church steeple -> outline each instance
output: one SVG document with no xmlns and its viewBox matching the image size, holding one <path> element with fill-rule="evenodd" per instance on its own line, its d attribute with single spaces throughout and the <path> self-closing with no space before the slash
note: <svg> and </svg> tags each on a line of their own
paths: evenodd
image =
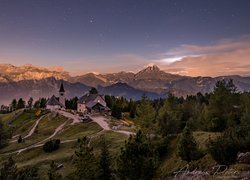
<svg viewBox="0 0 250 180">
<path fill-rule="evenodd" d="M 65 92 L 64 87 L 62 82 L 60 88 L 59 92 L 62 93 L 60 92 Z"/>
<path fill-rule="evenodd" d="M 65 92 L 64 87 L 62 82 L 60 87 L 59 94 L 59 101 L 64 107 L 65 105 Z"/>
</svg>

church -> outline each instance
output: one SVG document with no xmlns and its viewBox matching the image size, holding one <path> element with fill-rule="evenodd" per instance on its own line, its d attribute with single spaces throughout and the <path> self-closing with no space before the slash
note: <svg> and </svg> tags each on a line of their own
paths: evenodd
<svg viewBox="0 0 250 180">
<path fill-rule="evenodd" d="M 57 97 L 54 95 L 50 98 L 48 100 L 46 104 L 46 109 L 53 110 L 61 109 L 65 109 L 65 92 L 64 87 L 62 82 L 59 90 L 59 97 Z"/>
</svg>

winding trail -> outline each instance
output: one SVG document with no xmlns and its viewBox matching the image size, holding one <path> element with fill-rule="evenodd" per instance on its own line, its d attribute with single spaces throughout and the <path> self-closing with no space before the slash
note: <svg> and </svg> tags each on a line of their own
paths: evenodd
<svg viewBox="0 0 250 180">
<path fill-rule="evenodd" d="M 38 119 L 36 120 L 35 124 L 29 132 L 25 137 L 22 138 L 25 139 L 33 135 L 35 131 L 35 129 L 36 129 L 38 125 L 41 120 L 42 119 L 43 119 L 45 115 L 42 116 Z M 19 136 L 21 135 L 19 134 L 12 137 L 12 139 L 14 139 L 18 137 Z M 18 140 L 14 140 L 10 141 L 10 143 L 18 142 L 16 141 Z"/>
<path fill-rule="evenodd" d="M 16 153 L 19 154 L 24 151 L 34 148 L 43 146 L 44 142 L 45 142 L 51 139 L 55 136 L 56 136 L 59 131 L 61 131 L 67 122 L 66 120 L 64 123 L 57 127 L 52 135 L 45 139 L 39 142 L 25 148 L 20 149 L 12 153 Z"/>
<path fill-rule="evenodd" d="M 66 120 L 64 123 L 57 127 L 52 135 L 45 139 L 39 142 L 40 143 L 42 143 L 51 139 L 55 136 L 56 136 L 59 131 L 61 131 L 67 122 Z"/>
<path fill-rule="evenodd" d="M 134 135 L 135 133 L 127 131 L 121 130 L 114 130 L 110 128 L 108 123 L 108 119 L 103 116 L 89 116 L 92 121 L 96 122 L 103 130 L 100 131 L 95 134 L 90 136 L 90 139 L 89 144 L 91 143 L 92 139 L 96 137 L 100 134 L 105 131 L 112 131 L 114 132 L 123 134 L 127 136 Z M 51 139 L 57 135 L 64 127 L 68 121 L 66 121 L 57 127 L 52 135 L 45 139 L 39 142 L 24 148 L 8 153 L 2 154 L 3 155 L 19 154 L 24 151 L 43 146 L 45 142 Z M 74 115 L 70 113 L 63 111 L 60 110 L 54 112 L 57 112 L 71 120 L 73 120 L 73 122 L 69 125 L 73 125 L 79 123 L 80 123 L 79 117 L 78 115 Z M 40 121 L 45 115 L 38 119 L 33 127 L 28 134 L 28 135 L 25 136 L 24 139 L 29 137 L 33 135 L 34 132 Z M 77 141 L 77 139 L 73 139 L 69 140 L 61 141 L 61 144 Z"/>
<path fill-rule="evenodd" d="M 41 116 L 38 120 L 36 120 L 35 124 L 28 134 L 29 135 L 27 135 L 22 139 L 25 139 L 31 136 L 32 136 L 35 131 L 35 130 L 37 127 L 41 119 L 44 119 L 42 118 L 46 115 Z"/>
<path fill-rule="evenodd" d="M 58 110 L 54 111 L 68 118 L 73 120 L 74 121 L 70 124 L 73 125 L 79 123 L 80 123 L 79 116 L 77 115 L 71 114 L 71 113 L 60 110 Z"/>
</svg>

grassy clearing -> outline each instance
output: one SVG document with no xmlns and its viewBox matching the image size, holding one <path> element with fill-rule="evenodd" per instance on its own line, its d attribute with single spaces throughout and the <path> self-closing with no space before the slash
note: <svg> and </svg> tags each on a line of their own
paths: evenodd
<svg viewBox="0 0 250 180">
<path fill-rule="evenodd" d="M 24 143 L 19 143 L 15 142 L 11 143 L 7 146 L 4 148 L 0 150 L 0 153 L 3 153 L 15 151 L 19 149 L 27 147 L 31 145 L 39 142 L 47 138 L 54 133 L 55 129 L 67 120 L 67 119 L 62 116 L 56 116 L 55 114 L 51 113 L 42 118 L 35 131 L 33 135 L 27 138 Z M 31 122 L 26 122 L 23 127 L 23 128 L 25 131 L 21 133 L 21 134 L 23 138 L 29 131 L 33 126 L 35 122 L 33 121 Z M 16 129 L 20 131 L 22 130 Z M 18 134 L 17 131 L 16 134 Z"/>
<path fill-rule="evenodd" d="M 74 139 L 81 138 L 85 136 L 89 136 L 90 135 L 95 134 L 103 129 L 97 124 L 93 122 L 85 124 L 84 123 L 72 125 L 69 125 L 64 129 L 59 134 L 54 137 L 63 140 Z"/>
<path fill-rule="evenodd" d="M 19 112 L 23 110 L 19 110 L 6 114 L 0 114 L 0 120 L 6 123 L 19 113 Z"/>
<path fill-rule="evenodd" d="M 120 151 L 120 149 L 124 144 L 125 140 L 129 139 L 128 138 L 128 136 L 123 134 L 111 131 L 105 131 L 100 134 L 100 135 L 93 138 L 91 142 L 92 142 L 91 145 L 92 146 L 97 150 L 100 150 L 101 144 L 101 138 L 103 138 L 105 139 L 108 146 L 111 154 L 113 155 L 117 155 Z"/>
<path fill-rule="evenodd" d="M 193 135 L 198 144 L 200 149 L 202 150 L 206 150 L 206 144 L 210 141 L 208 140 L 213 140 L 220 136 L 222 134 L 218 132 L 210 132 L 196 131 L 198 132 L 194 132 Z"/>
<path fill-rule="evenodd" d="M 42 149 L 42 147 L 37 148 L 33 149 L 23 152 L 17 156 L 13 157 L 17 163 L 17 165 L 19 168 L 27 166 L 38 166 L 40 170 L 40 174 L 46 175 L 49 165 L 52 160 L 59 164 L 63 164 L 64 168 L 58 171 L 64 176 L 62 177 L 65 177 L 70 173 L 73 171 L 73 162 L 75 151 L 77 150 L 78 146 L 77 147 L 77 142 L 71 142 L 69 143 L 61 144 L 59 149 L 58 150 L 51 153 L 45 153 Z M 122 134 L 113 132 L 111 131 L 104 131 L 94 138 L 92 140 L 91 146 L 93 146 L 95 154 L 99 155 L 100 151 L 101 141 L 101 135 L 105 138 L 109 148 L 111 154 L 114 159 L 120 151 L 120 148 L 124 145 L 124 141 L 129 137 Z M 83 137 L 82 134 L 77 133 L 76 129 L 73 131 L 82 136 L 75 137 L 79 138 Z M 97 124 L 93 123 L 87 124 L 93 126 Z M 69 137 L 72 138 L 72 136 Z"/>
<path fill-rule="evenodd" d="M 32 143 L 36 143 L 43 140 L 47 138 L 54 133 L 55 129 L 66 121 L 68 120 L 68 119 L 62 116 L 51 113 L 47 116 L 46 116 L 41 120 L 36 129 L 34 133 L 31 137 L 30 137 L 25 140 Z"/>
</svg>

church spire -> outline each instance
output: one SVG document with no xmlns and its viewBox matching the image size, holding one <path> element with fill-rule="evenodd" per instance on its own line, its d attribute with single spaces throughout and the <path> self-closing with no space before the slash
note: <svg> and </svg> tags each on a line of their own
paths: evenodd
<svg viewBox="0 0 250 180">
<path fill-rule="evenodd" d="M 62 82 L 60 88 L 59 92 L 62 93 L 60 92 L 65 92 L 64 87 Z"/>
</svg>

